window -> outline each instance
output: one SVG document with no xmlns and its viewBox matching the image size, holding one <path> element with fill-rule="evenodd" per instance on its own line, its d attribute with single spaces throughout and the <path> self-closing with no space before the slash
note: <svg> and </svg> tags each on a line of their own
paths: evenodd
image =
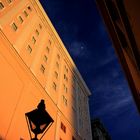
<svg viewBox="0 0 140 140">
<path fill-rule="evenodd" d="M 57 86 L 55 82 L 53 82 L 53 86 L 52 84 L 54 90 L 58 89 L 57 88 Z"/>
<path fill-rule="evenodd" d="M 46 49 L 49 54 L 49 52 L 50 50 L 48 46 L 47 45 Z"/>
<path fill-rule="evenodd" d="M 77 85 L 77 81 L 74 77 L 73 79 L 72 83 L 73 81 L 73 86 L 76 86 Z M 80 90 L 80 89 L 79 88 L 79 90 Z"/>
<path fill-rule="evenodd" d="M 62 140 L 62 138 L 59 139 Z"/>
<path fill-rule="evenodd" d="M 61 121 L 61 128 L 64 133 L 66 133 L 66 127 Z"/>
<path fill-rule="evenodd" d="M 49 45 L 53 44 L 52 43 L 50 39 L 49 41 Z"/>
<path fill-rule="evenodd" d="M 79 118 L 79 122 L 80 128 L 83 128 L 83 122 L 81 118 Z"/>
<path fill-rule="evenodd" d="M 66 94 L 68 90 L 66 86 L 65 90 Z"/>
<path fill-rule="evenodd" d="M 32 51 L 32 49 L 30 45 L 27 46 L 27 50 L 30 54 Z"/>
<path fill-rule="evenodd" d="M 64 78 L 67 82 L 68 80 L 68 79 L 66 75 L 64 73 Z"/>
<path fill-rule="evenodd" d="M 36 28 L 35 32 L 38 37 L 39 33 L 39 32 Z"/>
<path fill-rule="evenodd" d="M 44 55 L 44 60 L 46 63 L 48 59 L 46 55 Z"/>
<path fill-rule="evenodd" d="M 68 90 L 65 84 L 64 85 L 64 90 L 66 94 Z"/>
<path fill-rule="evenodd" d="M 60 55 L 58 53 L 57 56 L 58 60 L 60 60 Z"/>
<path fill-rule="evenodd" d="M 72 88 L 74 95 L 76 92 L 76 87 L 74 85 Z"/>
<path fill-rule="evenodd" d="M 13 1 L 11 0 L 7 0 L 8 3 L 11 3 Z"/>
<path fill-rule="evenodd" d="M 16 31 L 18 29 L 17 25 L 13 22 L 11 26 L 14 31 Z"/>
<path fill-rule="evenodd" d="M 23 24 L 23 19 L 20 15 L 18 18 L 21 24 L 22 22 Z"/>
<path fill-rule="evenodd" d="M 29 14 L 25 11 L 23 11 L 23 12 L 26 18 L 28 15 Z"/>
<path fill-rule="evenodd" d="M 60 63 L 56 62 L 56 67 L 59 68 L 59 64 Z"/>
<path fill-rule="evenodd" d="M 139 45 L 138 45 L 136 40 L 135 37 L 135 33 L 133 31 L 133 22 L 134 22 L 131 18 L 128 12 L 127 13 L 127 9 L 124 1 L 118 1 L 114 3 L 117 3 L 117 7 L 119 11 L 119 13 L 123 22 L 124 27 L 126 32 L 123 31 L 123 32 L 119 34 L 122 34 L 122 39 L 120 35 L 120 39 L 122 43 L 122 46 L 124 43 L 124 46 L 127 45 L 131 44 L 130 45 L 128 49 L 127 47 L 128 55 L 130 55 L 131 59 L 133 59 L 134 60 L 136 65 L 139 70 L 140 70 L 140 54 Z M 130 46 L 134 46 L 132 47 L 130 49 Z M 127 44 L 128 42 L 129 39 L 129 44 Z M 117 19 L 120 20 L 120 19 L 121 18 Z M 127 37 L 126 35 L 127 33 Z"/>
<path fill-rule="evenodd" d="M 73 113 L 75 114 L 76 112 L 76 110 L 74 106 L 72 106 Z"/>
<path fill-rule="evenodd" d="M 1 11 L 4 7 L 3 3 L 1 1 L 0 3 L 0 9 Z"/>
<path fill-rule="evenodd" d="M 32 11 L 31 7 L 29 6 L 26 8 L 30 11 Z"/>
<path fill-rule="evenodd" d="M 45 68 L 42 64 L 40 68 L 40 69 L 43 74 L 45 72 Z"/>
<path fill-rule="evenodd" d="M 56 80 L 58 78 L 58 74 L 56 71 L 54 73 L 55 75 Z"/>
<path fill-rule="evenodd" d="M 68 69 L 65 65 L 65 70 L 68 74 Z"/>
<path fill-rule="evenodd" d="M 64 73 L 64 79 L 66 79 L 66 75 Z"/>
<path fill-rule="evenodd" d="M 62 99 L 65 106 L 67 106 L 67 100 L 65 96 L 63 95 L 62 94 Z"/>
<path fill-rule="evenodd" d="M 40 24 L 39 23 L 39 28 L 42 29 L 42 25 Z"/>
<path fill-rule="evenodd" d="M 32 38 L 32 43 L 35 44 L 36 42 L 36 40 L 34 36 Z"/>
</svg>

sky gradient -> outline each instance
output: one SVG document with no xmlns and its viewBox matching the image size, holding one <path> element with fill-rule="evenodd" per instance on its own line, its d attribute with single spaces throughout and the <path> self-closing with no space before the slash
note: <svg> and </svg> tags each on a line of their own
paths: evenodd
<svg viewBox="0 0 140 140">
<path fill-rule="evenodd" d="M 89 100 L 91 119 L 99 117 L 107 129 L 113 140 L 139 140 L 140 136 L 140 118 L 138 113 L 126 80 L 115 53 L 111 42 L 98 11 L 94 0 L 41 0 L 42 4 L 53 24 L 61 38 L 68 51 L 73 59 L 81 74 L 92 94 Z"/>
</svg>

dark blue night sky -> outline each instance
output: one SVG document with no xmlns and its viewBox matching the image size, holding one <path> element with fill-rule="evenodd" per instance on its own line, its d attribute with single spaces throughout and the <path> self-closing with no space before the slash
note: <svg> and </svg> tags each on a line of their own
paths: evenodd
<svg viewBox="0 0 140 140">
<path fill-rule="evenodd" d="M 102 20 L 97 9 L 96 5 L 94 0 L 41 0 L 41 2 L 48 15 L 70 54 L 78 68 L 83 78 L 86 82 L 92 94 L 89 101 L 90 105 L 90 111 L 92 119 L 98 117 L 100 118 L 104 125 L 107 129 L 113 140 L 140 140 L 140 117 L 138 113 L 126 81 L 119 63 L 105 28 Z"/>
</svg>

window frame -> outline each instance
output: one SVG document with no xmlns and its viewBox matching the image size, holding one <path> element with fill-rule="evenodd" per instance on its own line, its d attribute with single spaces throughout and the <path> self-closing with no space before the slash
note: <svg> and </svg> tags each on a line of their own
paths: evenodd
<svg viewBox="0 0 140 140">
<path fill-rule="evenodd" d="M 58 75 L 59 76 L 57 71 L 54 71 L 55 78 L 58 79 Z"/>
<path fill-rule="evenodd" d="M 18 18 L 19 22 L 22 24 L 24 21 L 21 15 L 19 15 Z"/>
<path fill-rule="evenodd" d="M 28 43 L 27 47 L 27 51 L 31 54 L 32 52 L 32 48 Z"/>
<path fill-rule="evenodd" d="M 60 60 L 60 55 L 58 53 L 57 56 L 58 60 Z"/>
<path fill-rule="evenodd" d="M 45 68 L 43 64 L 42 65 L 41 63 L 40 70 L 44 75 L 45 71 Z"/>
<path fill-rule="evenodd" d="M 18 27 L 16 23 L 14 22 L 12 22 L 11 24 L 11 28 L 14 29 L 12 30 L 16 32 L 18 29 Z"/>
<path fill-rule="evenodd" d="M 64 95 L 62 95 L 62 100 L 64 105 L 67 106 L 68 106 L 68 101 Z"/>
<path fill-rule="evenodd" d="M 52 43 L 51 39 L 48 40 L 48 41 L 48 42 L 51 47 Z"/>
<path fill-rule="evenodd" d="M 43 55 L 45 56 L 43 58 L 45 63 L 47 63 L 48 59 L 47 55 Z"/>
<path fill-rule="evenodd" d="M 60 127 L 63 132 L 66 133 L 66 127 L 62 121 Z"/>
<path fill-rule="evenodd" d="M 36 40 L 34 36 L 32 36 L 32 43 L 35 44 L 36 42 Z"/>
<path fill-rule="evenodd" d="M 50 49 L 47 45 L 46 48 L 47 53 L 51 52 L 50 51 Z"/>
<path fill-rule="evenodd" d="M 42 29 L 42 26 L 39 22 L 39 28 Z"/>
<path fill-rule="evenodd" d="M 54 81 L 52 86 L 55 91 L 57 90 L 57 86 L 55 82 Z"/>
<path fill-rule="evenodd" d="M 56 62 L 56 66 L 59 70 L 59 64 L 57 60 Z"/>
<path fill-rule="evenodd" d="M 0 10 L 3 10 L 5 8 L 4 4 L 0 1 Z"/>
<path fill-rule="evenodd" d="M 26 10 L 24 10 L 23 13 L 25 17 L 28 17 L 29 16 Z"/>
<path fill-rule="evenodd" d="M 12 2 L 12 0 L 7 0 L 8 4 L 11 4 Z"/>
<path fill-rule="evenodd" d="M 35 31 L 35 32 L 38 37 L 40 33 L 39 32 L 37 28 Z"/>
<path fill-rule="evenodd" d="M 30 5 L 28 5 L 27 8 L 31 13 L 32 9 Z"/>
</svg>

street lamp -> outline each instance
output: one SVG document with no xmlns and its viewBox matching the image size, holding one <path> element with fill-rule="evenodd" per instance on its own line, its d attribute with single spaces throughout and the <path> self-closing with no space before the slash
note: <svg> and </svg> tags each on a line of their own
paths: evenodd
<svg viewBox="0 0 140 140">
<path fill-rule="evenodd" d="M 45 134 L 49 128 L 52 124 L 53 123 L 53 119 L 51 117 L 47 112 L 45 109 L 45 107 L 44 100 L 41 100 L 37 107 L 37 109 L 31 111 L 26 113 L 25 114 L 26 119 L 30 135 L 31 139 L 32 140 L 38 140 L 37 136 L 38 134 L 42 134 L 41 138 L 39 139 L 41 140 L 42 138 Z M 35 136 L 36 137 L 32 138 L 31 132 L 33 132 Z"/>
</svg>

